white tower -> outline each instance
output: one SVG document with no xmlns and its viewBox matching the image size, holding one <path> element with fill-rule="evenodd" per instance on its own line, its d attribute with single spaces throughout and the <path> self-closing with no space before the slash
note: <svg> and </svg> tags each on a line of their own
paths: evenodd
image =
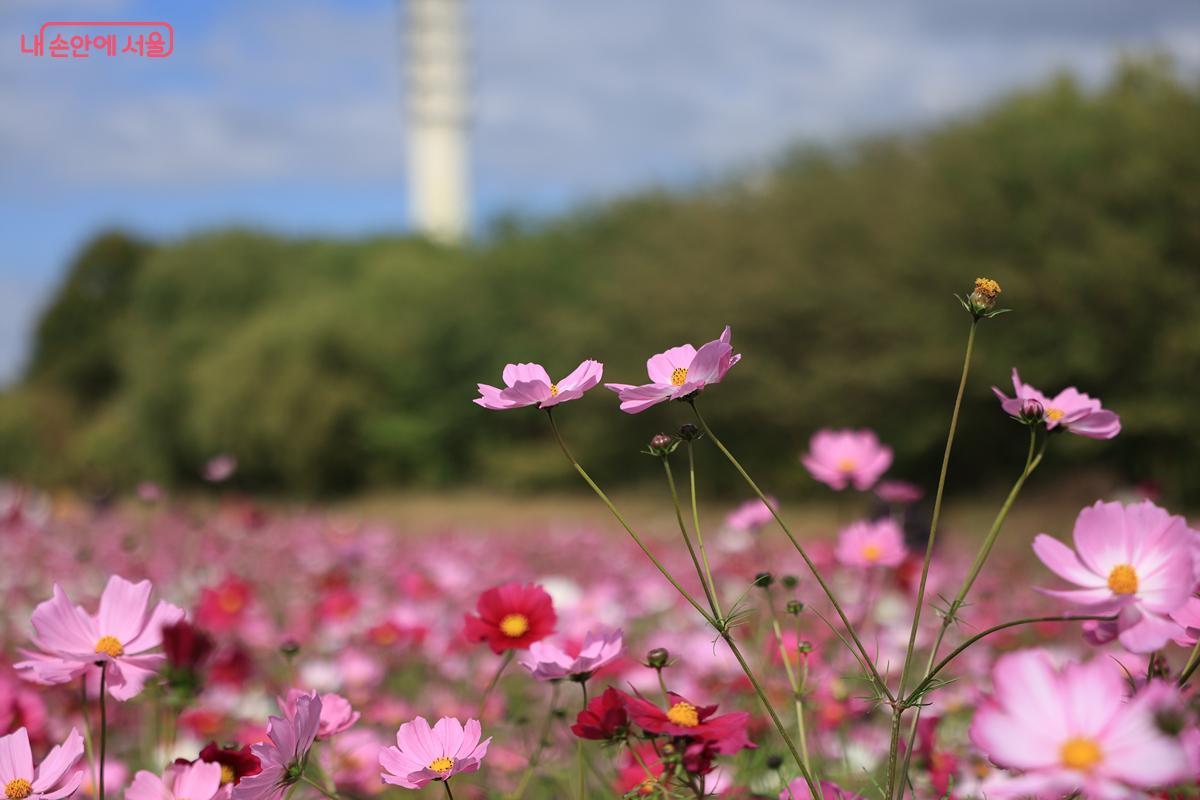
<svg viewBox="0 0 1200 800">
<path fill-rule="evenodd" d="M 417 229 L 435 239 L 452 243 L 462 239 L 468 227 L 467 124 L 467 86 L 463 0 L 407 0 L 406 40 L 408 112 L 408 155 L 410 206 Z"/>
</svg>

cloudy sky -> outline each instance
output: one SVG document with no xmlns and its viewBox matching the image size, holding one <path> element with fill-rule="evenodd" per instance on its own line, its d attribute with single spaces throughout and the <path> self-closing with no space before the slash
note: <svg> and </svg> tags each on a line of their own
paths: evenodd
<svg viewBox="0 0 1200 800">
<path fill-rule="evenodd" d="M 473 91 L 472 198 L 481 222 L 507 209 L 540 215 L 651 184 L 677 185 L 754 167 L 794 140 L 829 141 L 867 131 L 923 125 L 967 110 L 1064 67 L 1093 83 L 1103 79 L 1121 52 L 1166 51 L 1187 70 L 1200 71 L 1200 4 L 1194 0 L 881 0 L 853 2 L 786 0 L 469 0 Z M 401 0 L 215 0 L 203 3 L 132 0 L 4 0 L 0 26 L 0 382 L 19 370 L 32 320 L 73 251 L 97 228 L 114 224 L 166 238 L 236 221 L 286 232 L 354 234 L 406 230 Z M 68 19 L 166 19 L 176 28 L 176 52 L 164 60 L 33 58 L 20 52 L 19 39 L 47 20 Z"/>
</svg>

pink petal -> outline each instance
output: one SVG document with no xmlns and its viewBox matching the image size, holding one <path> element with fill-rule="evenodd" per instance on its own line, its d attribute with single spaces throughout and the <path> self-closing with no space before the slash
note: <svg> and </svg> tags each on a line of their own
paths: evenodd
<svg viewBox="0 0 1200 800">
<path fill-rule="evenodd" d="M 113 636 L 124 645 L 136 637 L 143 629 L 152 586 L 149 580 L 145 580 L 135 584 L 119 576 L 113 575 L 109 580 L 101 597 L 97 622 L 97 632 L 102 636 Z"/>
<path fill-rule="evenodd" d="M 1084 567 L 1080 562 L 1075 552 L 1057 540 L 1045 534 L 1040 534 L 1034 539 L 1033 549 L 1038 558 L 1051 570 L 1061 577 L 1077 585 L 1089 588 L 1107 587 L 1106 578 L 1102 578 Z"/>
<path fill-rule="evenodd" d="M 34 775 L 32 756 L 27 730 L 22 726 L 13 733 L 6 736 L 0 737 L 0 784 L 6 784 L 15 779 L 24 779 L 32 782 Z"/>
</svg>

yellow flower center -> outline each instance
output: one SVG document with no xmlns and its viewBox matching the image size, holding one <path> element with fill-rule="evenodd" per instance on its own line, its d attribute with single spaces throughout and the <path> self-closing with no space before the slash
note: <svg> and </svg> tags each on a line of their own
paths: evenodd
<svg viewBox="0 0 1200 800">
<path fill-rule="evenodd" d="M 1094 741 L 1083 737 L 1076 737 L 1067 741 L 1062 747 L 1060 753 L 1061 763 L 1068 768 L 1083 771 L 1089 770 L 1101 760 L 1102 756 L 1100 748 Z"/>
<path fill-rule="evenodd" d="M 1002 292 L 1000 285 L 995 280 L 986 278 L 977 278 L 975 281 L 975 293 L 990 301 L 994 301 L 998 295 Z"/>
<path fill-rule="evenodd" d="M 680 386 L 684 384 L 686 380 L 688 372 L 687 368 L 675 368 L 671 374 L 671 384 L 674 386 Z"/>
<path fill-rule="evenodd" d="M 699 725 L 699 719 L 697 710 L 695 706 L 686 702 L 678 702 L 671 707 L 667 712 L 667 717 L 671 723 L 684 727 L 695 727 Z"/>
<path fill-rule="evenodd" d="M 1052 421 L 1058 421 L 1063 417 L 1065 413 L 1063 410 L 1055 408 L 1050 408 L 1045 411 L 1046 418 Z"/>
<path fill-rule="evenodd" d="M 551 397 L 557 396 L 559 390 L 556 384 L 550 384 L 550 393 Z"/>
<path fill-rule="evenodd" d="M 233 783 L 236 776 L 232 768 L 228 765 L 221 765 L 220 780 L 221 785 Z"/>
<path fill-rule="evenodd" d="M 5 786 L 5 793 L 9 800 L 23 800 L 29 796 L 33 790 L 30 782 L 23 778 L 17 778 L 8 782 Z"/>
<path fill-rule="evenodd" d="M 443 756 L 436 759 L 429 765 L 428 769 L 443 774 L 449 773 L 453 767 L 454 763 L 454 759 L 446 756 Z"/>
<path fill-rule="evenodd" d="M 103 654 L 113 658 L 119 657 L 124 655 L 124 650 L 120 641 L 117 638 L 107 635 L 100 638 L 95 647 L 94 652 L 98 654 Z"/>
<path fill-rule="evenodd" d="M 519 638 L 525 634 L 529 629 L 529 620 L 524 614 L 512 613 L 503 617 L 499 624 L 500 630 L 507 636 L 511 638 Z"/>
<path fill-rule="evenodd" d="M 849 458 L 844 458 L 838 461 L 837 466 L 840 471 L 847 472 L 853 471 L 856 467 L 856 460 Z"/>
<path fill-rule="evenodd" d="M 227 589 L 218 592 L 218 604 L 222 611 L 228 614 L 233 614 L 241 610 L 244 604 L 242 593 L 235 589 Z"/>
<path fill-rule="evenodd" d="M 882 554 L 880 546 L 874 542 L 863 545 L 861 553 L 865 560 L 873 562 L 878 560 Z"/>
<path fill-rule="evenodd" d="M 1136 593 L 1139 585 L 1136 572 L 1132 566 L 1127 564 L 1123 564 L 1113 567 L 1108 578 L 1108 586 L 1113 593 L 1119 595 L 1128 595 Z"/>
</svg>

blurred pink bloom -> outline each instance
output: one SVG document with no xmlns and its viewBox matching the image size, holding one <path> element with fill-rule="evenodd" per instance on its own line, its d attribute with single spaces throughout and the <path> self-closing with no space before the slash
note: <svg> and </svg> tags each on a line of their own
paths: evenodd
<svg viewBox="0 0 1200 800">
<path fill-rule="evenodd" d="M 647 362 L 647 370 L 651 383 L 639 386 L 611 383 L 605 386 L 618 394 L 621 410 L 631 414 L 638 413 L 663 401 L 683 398 L 723 379 L 730 368 L 740 360 L 740 354 L 734 354 L 731 345 L 731 328 L 727 325 L 720 337 L 707 343 L 697 350 L 691 344 L 685 344 L 652 356 Z"/>
<path fill-rule="evenodd" d="M 840 531 L 836 553 L 837 560 L 844 565 L 862 567 L 879 566 L 894 567 L 902 563 L 907 554 L 902 531 L 896 523 L 888 517 L 877 521 L 857 521 Z"/>
<path fill-rule="evenodd" d="M 376 731 L 364 728 L 348 732 L 332 740 L 322 762 L 340 792 L 352 787 L 356 794 L 376 794 L 384 790 L 384 786 L 379 777 L 378 755 L 382 748 L 379 735 Z"/>
<path fill-rule="evenodd" d="M 324 739 L 347 730 L 360 719 L 361 714 L 353 709 L 348 700 L 336 694 L 327 693 L 320 695 L 321 705 L 317 738 Z M 289 719 L 294 718 L 297 712 L 297 704 L 300 699 L 310 695 L 297 689 L 293 688 L 288 690 L 286 696 L 278 700 L 281 709 Z"/>
<path fill-rule="evenodd" d="M 82 736 L 73 728 L 65 741 L 51 749 L 35 771 L 27 730 L 23 727 L 10 734 L 0 738 L 0 786 L 9 800 L 61 800 L 75 793 L 82 782 L 82 767 L 78 765 L 84 751 Z"/>
<path fill-rule="evenodd" d="M 1061 797 L 1076 791 L 1089 798 L 1121 798 L 1141 796 L 1133 790 L 1164 786 L 1187 777 L 1188 764 L 1182 743 L 1160 731 L 1154 715 L 1171 696 L 1180 708 L 1183 702 L 1173 688 L 1161 683 L 1151 685 L 1130 700 L 1126 698 L 1127 687 L 1120 671 L 1102 658 L 1056 670 L 1046 651 L 1028 650 L 1000 657 L 993 672 L 994 694 L 976 713 L 969 732 L 972 740 L 996 765 L 1024 773 L 1017 777 L 995 776 L 984 783 L 982 794 L 989 798 L 1030 797 Z"/>
<path fill-rule="evenodd" d="M 107 688 L 113 698 L 124 701 L 138 694 L 146 681 L 165 660 L 164 654 L 147 652 L 161 644 L 163 626 L 177 622 L 185 616 L 183 610 L 162 600 L 148 613 L 152 585 L 148 580 L 135 584 L 118 576 L 111 576 L 101 597 L 98 614 L 93 616 L 71 602 L 63 590 L 55 583 L 52 599 L 38 605 L 31 616 L 35 634 L 32 639 L 41 652 L 24 651 L 29 660 L 14 665 L 29 679 L 41 684 L 59 684 L 68 682 L 101 664 L 106 665 Z"/>
<path fill-rule="evenodd" d="M 729 513 L 725 521 L 729 528 L 739 531 L 752 531 L 770 523 L 773 519 L 772 509 L 778 509 L 779 505 L 776 499 L 768 496 L 766 503 L 756 498 L 743 503 Z"/>
<path fill-rule="evenodd" d="M 477 719 L 469 719 L 465 726 L 455 718 L 443 717 L 431 729 L 426 719 L 419 716 L 412 721 L 401 725 L 397 733 L 397 746 L 384 748 L 379 752 L 379 763 L 383 767 L 382 778 L 387 783 L 410 789 L 421 789 L 431 781 L 447 781 L 457 774 L 478 771 L 492 738 L 481 741 L 481 726 Z"/>
<path fill-rule="evenodd" d="M 232 788 L 232 800 L 279 800 L 288 788 L 299 780 L 300 774 L 317 734 L 322 711 L 322 699 L 315 692 L 297 698 L 295 714 L 291 718 L 269 717 L 267 734 L 270 742 L 252 745 L 251 752 L 260 760 L 261 772 L 245 777 Z"/>
<path fill-rule="evenodd" d="M 163 499 L 164 494 L 160 486 L 156 483 L 152 481 L 143 481 L 136 486 L 136 493 L 139 499 L 146 503 L 155 503 Z"/>
<path fill-rule="evenodd" d="M 205 464 L 202 474 L 203 479 L 211 483 L 218 483 L 226 481 L 233 476 L 236 471 L 238 463 L 235 456 L 228 454 L 221 454 L 212 458 Z"/>
<path fill-rule="evenodd" d="M 1071 432 L 1086 437 L 1100 439 L 1111 439 L 1121 431 L 1120 419 L 1116 413 L 1102 408 L 1100 401 L 1094 399 L 1070 386 L 1052 398 L 1048 398 L 1038 390 L 1030 385 L 1021 382 L 1018 372 L 1014 367 L 1012 374 L 1015 396 L 1009 399 L 997 386 L 992 389 L 1001 402 L 1003 410 L 1012 416 L 1019 417 L 1024 403 L 1028 400 L 1038 401 L 1044 409 L 1044 420 L 1048 431 L 1060 426 Z"/>
<path fill-rule="evenodd" d="M 779 800 L 815 800 L 803 778 L 796 778 L 779 794 Z M 820 788 L 824 800 L 864 800 L 861 796 L 840 788 L 836 784 L 826 781 L 820 781 Z"/>
<path fill-rule="evenodd" d="M 621 630 L 588 632 L 578 656 L 573 657 L 557 646 L 543 641 L 535 642 L 530 645 L 528 654 L 518 661 L 536 680 L 559 680 L 565 678 L 576 680 L 585 680 L 598 670 L 618 657 L 623 649 L 623 639 Z"/>
<path fill-rule="evenodd" d="M 536 405 L 540 408 L 549 408 L 560 403 L 580 398 L 587 391 L 599 383 L 603 372 L 603 364 L 591 359 L 584 361 L 569 375 L 557 382 L 552 382 L 547 372 L 541 365 L 530 363 L 507 364 L 501 375 L 506 388 L 501 389 L 485 384 L 477 384 L 480 396 L 472 402 L 490 410 L 504 410 Z"/>
<path fill-rule="evenodd" d="M 875 433 L 869 429 L 853 430 L 845 429 L 841 430 L 821 429 L 811 438 L 808 452 L 800 460 L 814 478 L 836 490 L 841 490 L 852 484 L 858 491 L 865 491 L 871 488 L 891 465 L 893 458 L 893 449 L 881 444 Z"/>
<path fill-rule="evenodd" d="M 897 480 L 885 480 L 878 483 L 875 488 L 875 495 L 885 502 L 894 505 L 909 505 L 918 501 L 923 497 L 924 491 L 921 487 L 908 482 Z"/>
<path fill-rule="evenodd" d="M 221 791 L 221 764 L 199 761 L 190 764 L 174 764 L 168 767 L 161 778 L 153 773 L 143 770 L 136 773 L 133 781 L 125 792 L 125 800 L 211 800 Z"/>
<path fill-rule="evenodd" d="M 1087 607 L 1088 613 L 1119 614 L 1116 624 L 1120 643 L 1132 652 L 1152 652 L 1183 632 L 1181 626 L 1169 616 L 1185 607 L 1197 583 L 1192 547 L 1197 533 L 1189 529 L 1182 517 L 1172 515 L 1148 501 L 1130 505 L 1099 502 L 1079 512 L 1073 534 L 1076 552 L 1046 534 L 1038 534 L 1033 543 L 1034 552 L 1049 569 L 1082 589 L 1061 591 L 1046 590 L 1047 594 Z"/>
</svg>

